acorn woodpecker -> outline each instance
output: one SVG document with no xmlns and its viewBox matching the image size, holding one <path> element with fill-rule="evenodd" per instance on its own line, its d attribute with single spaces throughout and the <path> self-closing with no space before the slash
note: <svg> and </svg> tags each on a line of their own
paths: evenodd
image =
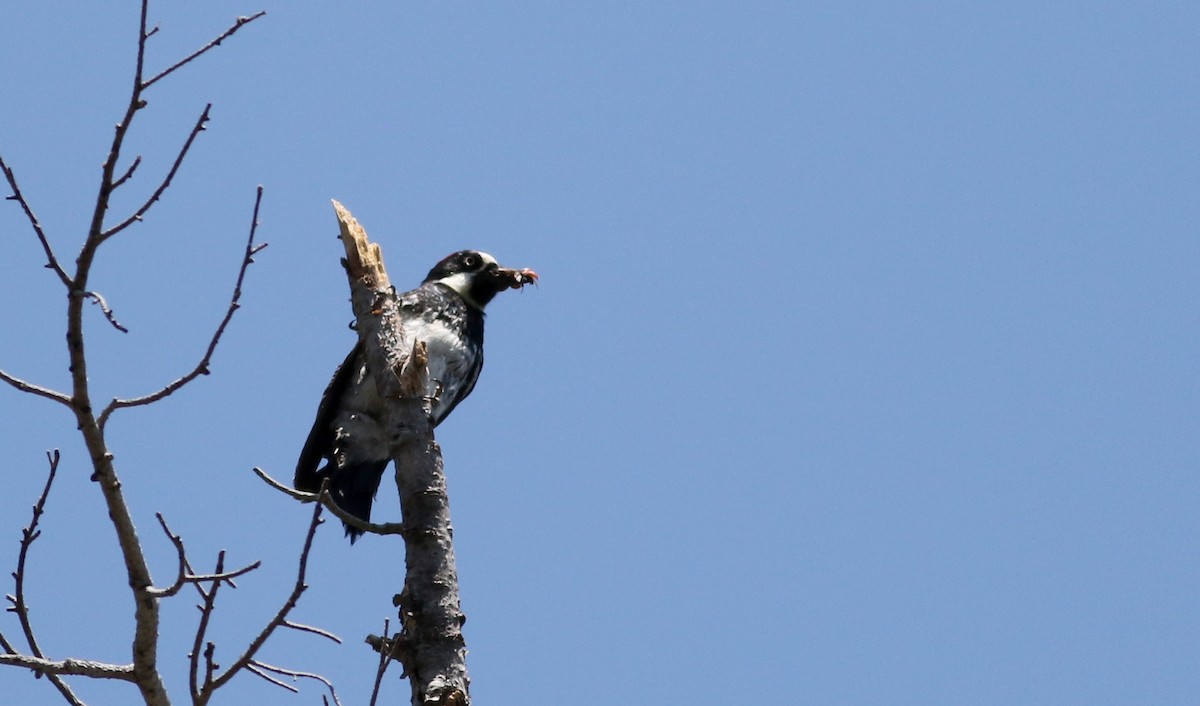
<svg viewBox="0 0 1200 706">
<path fill-rule="evenodd" d="M 494 257 L 484 252 L 465 250 L 448 255 L 429 272 L 421 286 L 398 296 L 401 322 L 410 341 L 423 340 L 427 345 L 433 425 L 439 424 L 473 390 L 483 365 L 484 307 L 501 291 L 538 281 L 535 271 L 501 268 Z M 385 410 L 366 368 L 363 347 L 359 341 L 335 373 L 320 402 L 315 421 L 302 450 L 295 471 L 294 484 L 297 489 L 316 493 L 325 477 L 329 479 L 328 490 L 340 508 L 367 522 L 385 468 L 391 460 L 383 420 Z M 346 524 L 346 533 L 352 543 L 363 533 Z"/>
</svg>

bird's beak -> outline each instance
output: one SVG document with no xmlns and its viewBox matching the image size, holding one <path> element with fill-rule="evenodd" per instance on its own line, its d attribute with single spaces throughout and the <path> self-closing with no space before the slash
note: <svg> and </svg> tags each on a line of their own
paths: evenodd
<svg viewBox="0 0 1200 706">
<path fill-rule="evenodd" d="M 531 269 L 527 268 L 519 270 L 508 268 L 496 268 L 491 275 L 497 284 L 499 290 L 510 289 L 514 288 L 518 289 L 528 284 L 536 284 L 539 278 L 538 274 Z"/>
</svg>

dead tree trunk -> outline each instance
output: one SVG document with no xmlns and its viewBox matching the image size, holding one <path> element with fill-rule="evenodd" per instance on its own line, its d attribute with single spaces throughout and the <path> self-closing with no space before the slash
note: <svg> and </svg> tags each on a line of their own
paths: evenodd
<svg viewBox="0 0 1200 706">
<path fill-rule="evenodd" d="M 350 284 L 352 304 L 369 371 L 386 406 L 386 421 L 403 515 L 406 575 L 403 589 L 393 600 L 400 613 L 401 630 L 393 638 L 368 637 L 368 643 L 401 662 L 410 681 L 413 706 L 441 704 L 453 706 L 469 706 L 465 643 L 461 629 L 465 616 L 461 612 L 445 478 L 440 450 L 434 439 L 425 344 L 410 339 L 399 322 L 397 297 L 386 273 L 379 245 L 369 241 L 364 229 L 340 203 L 333 201 L 346 254 L 344 262 Z"/>
</svg>

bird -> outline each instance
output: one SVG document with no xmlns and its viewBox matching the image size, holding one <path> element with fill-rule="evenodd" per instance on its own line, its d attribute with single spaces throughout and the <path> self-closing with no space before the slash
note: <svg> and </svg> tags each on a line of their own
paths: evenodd
<svg viewBox="0 0 1200 706">
<path fill-rule="evenodd" d="M 432 425 L 437 426 L 473 391 L 483 366 L 484 309 L 499 292 L 537 282 L 538 276 L 534 270 L 503 268 L 491 254 L 475 250 L 460 250 L 442 259 L 431 269 L 420 286 L 397 296 L 400 321 L 409 341 L 424 341 L 427 346 Z M 333 501 L 349 514 L 369 523 L 372 504 L 385 469 L 391 460 L 384 422 L 386 411 L 367 366 L 363 344 L 359 340 L 335 372 L 320 401 L 315 420 L 302 449 L 295 470 L 294 485 L 297 490 L 317 493 L 325 480 Z M 345 531 L 352 545 L 364 532 L 345 522 Z"/>
</svg>

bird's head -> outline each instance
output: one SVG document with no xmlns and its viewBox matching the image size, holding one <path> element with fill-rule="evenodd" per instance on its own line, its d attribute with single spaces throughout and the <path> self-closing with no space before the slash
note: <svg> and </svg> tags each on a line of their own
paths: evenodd
<svg viewBox="0 0 1200 706">
<path fill-rule="evenodd" d="M 501 267 L 492 255 L 480 251 L 462 250 L 443 258 L 429 273 L 423 282 L 441 284 L 455 291 L 470 305 L 481 310 L 500 292 L 512 288 L 520 288 L 527 284 L 536 283 L 538 279 L 537 273 L 528 268 L 519 270 Z"/>
</svg>

